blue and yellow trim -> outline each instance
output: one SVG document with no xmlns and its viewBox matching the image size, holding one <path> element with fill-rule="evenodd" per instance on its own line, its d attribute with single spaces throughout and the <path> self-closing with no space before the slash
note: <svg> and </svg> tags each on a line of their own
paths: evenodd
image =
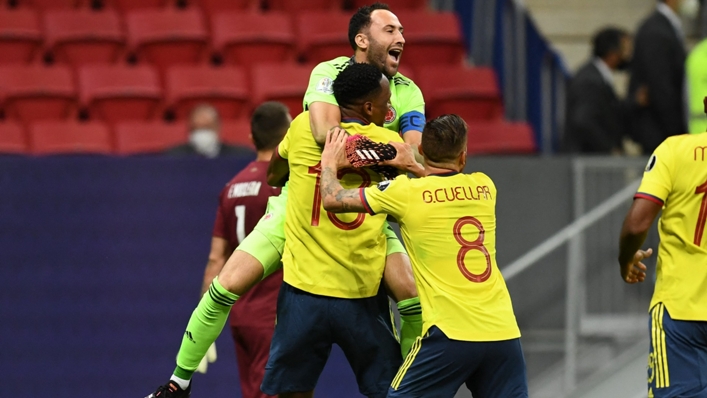
<svg viewBox="0 0 707 398">
<path fill-rule="evenodd" d="M 651 339 L 653 359 L 653 373 L 652 377 L 655 381 L 655 388 L 666 388 L 670 386 L 668 359 L 666 347 L 666 338 L 663 326 L 663 320 L 665 312 L 665 307 L 663 303 L 659 303 L 652 308 L 651 313 L 652 320 L 651 325 Z"/>
<path fill-rule="evenodd" d="M 411 366 L 416 357 L 419 352 L 421 347 L 422 337 L 418 336 L 411 348 L 405 360 L 391 384 L 391 386 L 394 390 L 398 389 L 406 373 Z"/>
</svg>

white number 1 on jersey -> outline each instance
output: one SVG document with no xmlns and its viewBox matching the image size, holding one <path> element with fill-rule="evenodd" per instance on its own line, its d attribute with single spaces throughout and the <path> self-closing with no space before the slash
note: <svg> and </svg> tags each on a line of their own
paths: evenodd
<svg viewBox="0 0 707 398">
<path fill-rule="evenodd" d="M 239 244 L 244 240 L 245 236 L 245 205 L 239 205 L 235 207 L 236 223 L 236 229 L 237 239 Z"/>
</svg>

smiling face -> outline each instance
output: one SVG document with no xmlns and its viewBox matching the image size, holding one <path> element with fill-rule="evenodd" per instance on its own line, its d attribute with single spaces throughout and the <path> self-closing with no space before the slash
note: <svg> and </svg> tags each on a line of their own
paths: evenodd
<svg viewBox="0 0 707 398">
<path fill-rule="evenodd" d="M 371 13 L 371 25 L 361 34 L 365 35 L 366 47 L 358 46 L 366 51 L 366 56 L 367 62 L 378 67 L 388 78 L 392 77 L 397 73 L 401 56 L 405 42 L 403 35 L 403 28 L 396 15 L 387 10 L 376 10 Z"/>
</svg>

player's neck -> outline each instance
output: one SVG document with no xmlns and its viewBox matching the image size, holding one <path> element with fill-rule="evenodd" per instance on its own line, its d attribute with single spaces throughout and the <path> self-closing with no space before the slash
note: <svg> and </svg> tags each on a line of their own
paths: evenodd
<svg viewBox="0 0 707 398">
<path fill-rule="evenodd" d="M 359 121 L 364 124 L 370 124 L 370 121 L 363 115 L 359 112 L 357 112 L 353 110 L 345 108 L 341 108 L 341 118 L 342 122 L 346 120 L 347 119 L 353 119 Z"/>
<path fill-rule="evenodd" d="M 269 162 L 273 156 L 274 150 L 260 150 L 262 151 L 257 151 L 256 156 L 256 161 L 258 161 Z"/>
<path fill-rule="evenodd" d="M 368 60 L 367 59 L 366 53 L 362 51 L 355 51 L 353 58 L 354 62 L 357 63 L 367 63 Z"/>
<path fill-rule="evenodd" d="M 431 162 L 426 158 L 424 166 L 427 175 L 436 175 L 443 174 L 456 173 L 461 172 L 460 166 L 454 163 L 441 163 Z"/>
</svg>

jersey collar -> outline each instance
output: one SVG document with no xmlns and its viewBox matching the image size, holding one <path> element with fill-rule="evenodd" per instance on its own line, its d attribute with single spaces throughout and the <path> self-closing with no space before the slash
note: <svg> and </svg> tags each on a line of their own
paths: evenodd
<svg viewBox="0 0 707 398">
<path fill-rule="evenodd" d="M 433 173 L 428 175 L 431 176 L 437 176 L 444 177 L 453 176 L 461 173 L 457 172 L 459 171 L 450 170 L 449 171 L 441 173 Z"/>
</svg>

